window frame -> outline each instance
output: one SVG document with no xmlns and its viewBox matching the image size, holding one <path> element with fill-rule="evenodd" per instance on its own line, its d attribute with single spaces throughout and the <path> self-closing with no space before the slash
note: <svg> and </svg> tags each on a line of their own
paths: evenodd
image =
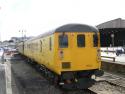
<svg viewBox="0 0 125 94">
<path fill-rule="evenodd" d="M 86 44 L 85 34 L 77 34 L 77 47 L 79 48 L 83 48 L 87 45 Z M 81 43 L 79 42 L 78 41 L 78 37 L 81 38 L 78 36 L 83 36 L 83 44 L 82 45 L 78 43 Z M 80 47 L 80 45 L 81 45 L 81 46 Z"/>
<path fill-rule="evenodd" d="M 58 47 L 61 48 L 68 48 L 69 46 L 69 38 L 67 34 L 62 34 L 58 36 Z M 66 37 L 65 41 L 64 38 L 64 37 Z M 65 44 L 67 45 L 64 45 Z"/>
</svg>

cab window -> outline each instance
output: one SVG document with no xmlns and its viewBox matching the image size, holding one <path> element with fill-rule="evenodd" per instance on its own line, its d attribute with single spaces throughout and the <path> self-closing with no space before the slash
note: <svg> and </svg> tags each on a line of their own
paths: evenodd
<svg viewBox="0 0 125 94">
<path fill-rule="evenodd" d="M 93 46 L 96 47 L 98 46 L 98 36 L 99 35 L 95 34 L 93 36 Z"/>
<path fill-rule="evenodd" d="M 80 47 L 85 47 L 85 35 L 83 34 L 79 34 L 81 35 L 77 35 L 77 46 Z"/>
<path fill-rule="evenodd" d="M 59 47 L 62 48 L 67 48 L 68 46 L 68 35 L 66 35 L 62 34 L 64 35 L 59 35 Z"/>
</svg>

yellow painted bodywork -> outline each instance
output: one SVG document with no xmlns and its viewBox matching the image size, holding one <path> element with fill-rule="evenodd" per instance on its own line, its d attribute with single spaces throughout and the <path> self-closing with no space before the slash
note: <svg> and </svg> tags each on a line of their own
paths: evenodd
<svg viewBox="0 0 125 94">
<path fill-rule="evenodd" d="M 68 48 L 59 48 L 59 45 L 58 36 L 63 33 L 60 33 L 56 32 L 52 34 L 41 38 L 38 38 L 26 41 L 25 43 L 24 41 L 24 55 L 34 60 L 40 64 L 46 66 L 47 68 L 60 75 L 62 71 L 74 71 L 85 70 L 100 69 L 100 65 L 101 63 L 98 58 L 100 58 L 96 55 L 98 55 L 97 51 L 100 47 L 101 46 L 95 47 L 93 47 L 93 34 L 95 33 L 89 32 L 66 32 L 65 34 L 69 35 L 68 36 Z M 82 48 L 77 47 L 77 34 L 84 34 L 85 36 L 85 47 L 80 47 Z M 70 62 L 71 66 L 70 68 L 64 69 L 62 67 L 62 62 Z M 50 38 L 51 36 L 52 44 L 52 49 L 50 50 Z M 64 55 L 62 58 L 60 55 L 60 51 L 63 51 Z M 41 43 L 42 40 L 42 45 Z M 100 42 L 99 43 L 100 45 Z"/>
<path fill-rule="evenodd" d="M 25 42 L 24 45 L 25 45 L 24 48 L 24 55 L 28 57 L 37 62 L 37 63 L 45 66 L 51 70 L 55 72 L 56 72 L 55 68 L 54 59 L 54 35 L 55 34 L 51 35 L 41 38 L 38 38 L 31 40 Z M 52 47 L 50 51 L 50 47 L 49 42 L 50 36 L 52 41 Z"/>
<path fill-rule="evenodd" d="M 70 33 L 66 33 L 64 34 L 68 35 L 68 46 L 69 44 L 68 48 L 59 48 L 58 37 L 60 34 L 61 33 L 56 33 L 55 36 L 55 62 L 59 63 L 58 64 L 58 70 L 63 71 L 76 71 L 85 70 L 100 69 L 101 61 L 99 60 L 100 56 L 98 56 L 98 51 L 97 51 L 100 47 L 100 43 L 98 40 L 98 47 L 93 47 L 93 34 L 95 33 L 89 32 L 91 33 L 87 32 L 85 33 L 84 31 L 83 33 L 77 32 L 68 32 Z M 84 34 L 85 36 L 85 47 L 80 47 L 82 48 L 77 47 L 77 35 L 79 34 Z M 62 69 L 62 62 L 70 62 L 71 64 L 71 68 L 67 69 Z M 63 51 L 64 55 L 64 56 L 62 59 L 59 54 L 60 51 Z M 98 36 L 99 38 L 99 33 Z"/>
<path fill-rule="evenodd" d="M 17 47 L 19 52 L 21 53 L 19 54 L 23 54 L 24 50 L 24 45 L 23 47 L 24 43 L 22 42 L 21 41 L 18 45 L 18 47 Z"/>
</svg>

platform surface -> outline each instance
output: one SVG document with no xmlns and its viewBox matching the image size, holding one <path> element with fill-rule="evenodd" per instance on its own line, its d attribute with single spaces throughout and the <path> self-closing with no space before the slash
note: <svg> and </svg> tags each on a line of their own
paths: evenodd
<svg viewBox="0 0 125 94">
<path fill-rule="evenodd" d="M 121 62 L 117 61 L 113 62 L 112 60 L 103 59 L 100 61 L 105 62 L 112 63 L 121 65 L 125 66 L 125 62 Z"/>
<path fill-rule="evenodd" d="M 4 65 L 0 63 L 0 94 L 6 94 L 6 86 L 5 73 L 5 66 Z"/>
</svg>

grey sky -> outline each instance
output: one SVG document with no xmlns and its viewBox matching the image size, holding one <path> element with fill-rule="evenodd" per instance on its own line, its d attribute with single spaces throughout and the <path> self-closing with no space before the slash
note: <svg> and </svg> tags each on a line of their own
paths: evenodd
<svg viewBox="0 0 125 94">
<path fill-rule="evenodd" d="M 26 30 L 27 32 L 26 31 L 27 36 L 33 36 L 38 35 L 52 29 L 64 24 L 71 23 L 78 23 L 89 24 L 94 26 L 106 21 L 118 18 L 123 18 L 124 20 L 125 16 L 124 10 L 125 8 L 125 0 L 0 0 L 0 36 L 2 40 L 7 40 L 11 38 L 9 37 L 16 36 L 21 36 L 21 34 L 17 31 L 22 30 Z"/>
</svg>

